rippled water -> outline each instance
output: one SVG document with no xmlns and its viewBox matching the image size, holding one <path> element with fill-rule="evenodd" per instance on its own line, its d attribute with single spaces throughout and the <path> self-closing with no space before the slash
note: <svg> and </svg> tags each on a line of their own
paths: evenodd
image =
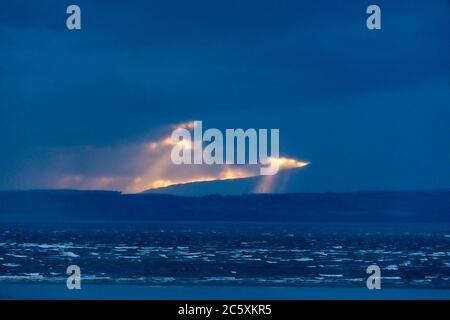
<svg viewBox="0 0 450 320">
<path fill-rule="evenodd" d="M 370 264 L 377 264 L 382 269 L 382 287 L 450 288 L 450 226 L 325 225 L 283 224 L 206 224 L 117 224 L 113 225 L 91 224 L 42 226 L 36 225 L 0 225 L 0 282 L 65 282 L 67 265 L 75 264 L 81 267 L 82 281 L 95 282 L 158 284 L 209 284 L 303 286 L 335 286 L 358 287 L 365 286 L 367 276 L 366 269 Z"/>
</svg>

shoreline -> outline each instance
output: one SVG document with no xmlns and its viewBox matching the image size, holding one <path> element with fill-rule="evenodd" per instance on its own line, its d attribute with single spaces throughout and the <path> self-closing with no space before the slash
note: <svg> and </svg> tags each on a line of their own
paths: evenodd
<svg viewBox="0 0 450 320">
<path fill-rule="evenodd" d="M 33 283 L 29 284 L 4 283 L 0 284 L 0 299 L 5 300 L 450 300 L 450 289 L 424 289 L 388 288 L 377 290 L 370 290 L 366 288 L 342 287 L 312 287 L 236 286 L 188 286 L 166 285 L 90 284 L 82 284 L 80 290 L 68 290 L 65 284 L 49 284 Z"/>
</svg>

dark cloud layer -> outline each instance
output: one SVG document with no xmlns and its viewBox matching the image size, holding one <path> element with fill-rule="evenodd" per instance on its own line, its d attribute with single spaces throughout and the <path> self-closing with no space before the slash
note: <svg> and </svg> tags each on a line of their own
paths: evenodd
<svg viewBox="0 0 450 320">
<path fill-rule="evenodd" d="M 133 163 L 133 146 L 157 137 L 166 125 L 190 119 L 203 120 L 208 127 L 280 127 L 283 152 L 311 161 L 317 174 L 317 190 L 328 190 L 332 180 L 334 189 L 397 188 L 419 188 L 450 187 L 449 159 L 450 97 L 448 71 L 450 64 L 450 29 L 448 1 L 417 2 L 399 1 L 379 1 L 382 11 L 382 31 L 368 31 L 365 26 L 366 1 L 75 1 L 82 9 L 82 30 L 71 32 L 65 28 L 66 2 L 56 1 L 11 1 L 0 9 L 0 138 L 3 153 L 0 162 L 0 188 L 52 187 L 54 177 L 67 172 L 86 175 L 123 174 L 130 170 L 124 163 Z M 119 150 L 115 153 L 97 152 L 95 161 L 88 161 L 90 154 L 82 152 L 87 148 Z"/>
</svg>

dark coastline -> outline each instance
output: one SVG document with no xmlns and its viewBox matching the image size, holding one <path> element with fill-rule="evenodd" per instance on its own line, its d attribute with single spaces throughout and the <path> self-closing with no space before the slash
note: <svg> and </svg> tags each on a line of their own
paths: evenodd
<svg viewBox="0 0 450 320">
<path fill-rule="evenodd" d="M 253 194 L 225 196 L 217 195 L 198 197 L 187 197 L 159 194 L 122 194 L 118 192 L 100 191 L 49 190 L 37 190 L 33 191 L 0 191 L 0 221 L 54 221 L 211 221 L 298 222 L 319 222 L 370 223 L 374 222 L 403 223 L 450 223 L 450 191 L 366 191 L 342 193 L 303 193 L 281 194 Z"/>
</svg>

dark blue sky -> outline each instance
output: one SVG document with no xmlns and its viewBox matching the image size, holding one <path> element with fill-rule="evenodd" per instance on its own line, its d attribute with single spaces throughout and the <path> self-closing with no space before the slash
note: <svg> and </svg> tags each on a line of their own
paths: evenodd
<svg viewBox="0 0 450 320">
<path fill-rule="evenodd" d="M 59 187 L 54 181 L 66 174 L 94 177 L 135 175 L 134 150 L 131 146 L 154 139 L 166 125 L 188 120 L 203 120 L 205 127 L 232 128 L 280 128 L 281 153 L 311 161 L 310 172 L 314 181 L 307 191 L 340 191 L 364 189 L 450 188 L 450 19 L 450 3 L 444 0 L 426 1 L 264 1 L 169 1 L 11 1 L 0 6 L 0 140 L 2 147 L 0 162 L 0 189 Z M 65 26 L 66 7 L 71 3 L 80 5 L 82 12 L 82 31 L 68 31 Z M 377 3 L 382 8 L 382 31 L 369 31 L 366 27 L 366 6 Z M 86 151 L 99 150 L 94 156 Z"/>
</svg>

